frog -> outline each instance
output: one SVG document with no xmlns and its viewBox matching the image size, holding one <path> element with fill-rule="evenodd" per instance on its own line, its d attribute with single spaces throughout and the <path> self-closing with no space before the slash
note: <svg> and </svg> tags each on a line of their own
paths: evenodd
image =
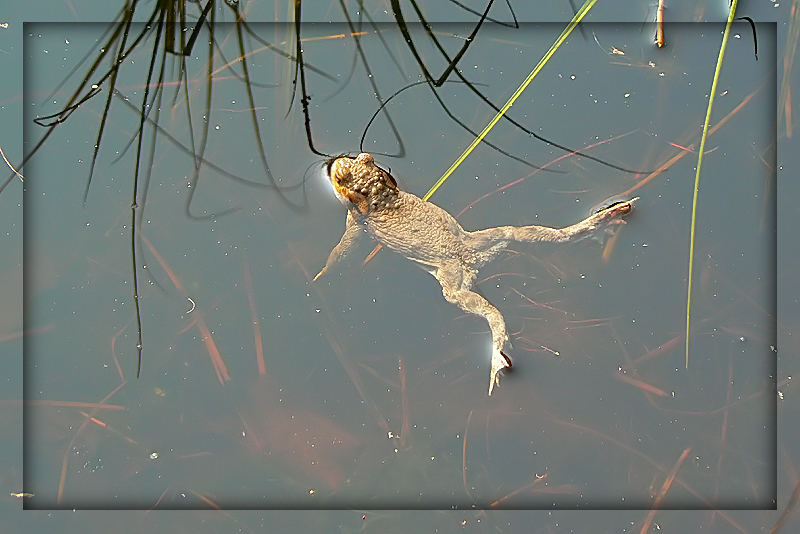
<svg viewBox="0 0 800 534">
<path fill-rule="evenodd" d="M 344 234 L 330 252 L 324 266 L 314 278 L 314 283 L 348 254 L 362 235 L 367 235 L 386 247 L 417 263 L 437 279 L 445 299 L 465 312 L 482 317 L 488 324 L 491 334 L 491 352 L 488 396 L 499 383 L 501 371 L 512 367 L 512 360 L 504 350 L 509 340 L 505 321 L 501 312 L 484 297 L 473 290 L 479 270 L 494 259 L 512 242 L 535 243 L 540 242 L 565 243 L 591 236 L 601 229 L 612 230 L 625 222 L 624 217 L 630 214 L 638 197 L 612 203 L 577 223 L 561 228 L 534 225 L 520 226 L 499 226 L 473 231 L 465 230 L 453 216 L 442 208 L 409 192 L 400 189 L 394 177 L 375 162 L 373 155 L 361 152 L 357 156 L 344 155 L 328 159 L 324 164 L 324 170 L 336 196 L 347 209 Z"/>
</svg>

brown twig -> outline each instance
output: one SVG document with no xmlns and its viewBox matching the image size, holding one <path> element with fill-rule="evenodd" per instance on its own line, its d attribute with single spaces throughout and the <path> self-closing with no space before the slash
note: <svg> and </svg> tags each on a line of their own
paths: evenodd
<svg viewBox="0 0 800 534">
<path fill-rule="evenodd" d="M 659 0 L 658 5 L 656 17 L 656 43 L 659 48 L 663 47 L 665 43 L 664 38 L 663 18 L 664 10 L 664 0 Z"/>
<path fill-rule="evenodd" d="M 641 534 L 645 534 L 649 531 L 653 518 L 660 508 L 661 503 L 674 482 L 678 471 L 682 463 L 691 451 L 691 447 L 687 447 L 681 455 L 666 478 L 654 501 L 653 505 L 646 518 L 639 533 Z"/>
<path fill-rule="evenodd" d="M 231 379 L 224 361 L 204 318 L 203 314 L 198 309 L 193 324 L 197 327 L 200 332 L 202 340 L 210 357 L 214 370 L 220 383 L 223 384 Z M 188 299 L 188 295 L 183 285 L 178 277 L 154 247 L 144 234 L 140 234 L 142 241 L 148 248 L 158 263 L 160 264 L 175 287 L 179 291 Z"/>
<path fill-rule="evenodd" d="M 245 258 L 243 262 L 243 276 L 247 292 L 247 296 L 251 314 L 251 320 L 253 327 L 258 369 L 260 375 L 265 375 L 266 371 L 264 358 L 263 343 L 263 339 L 255 303 L 252 279 L 248 263 Z"/>
</svg>

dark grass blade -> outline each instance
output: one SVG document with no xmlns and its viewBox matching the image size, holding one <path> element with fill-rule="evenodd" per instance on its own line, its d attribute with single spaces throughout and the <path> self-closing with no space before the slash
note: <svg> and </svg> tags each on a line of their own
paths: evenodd
<svg viewBox="0 0 800 534">
<path fill-rule="evenodd" d="M 136 240 L 138 257 L 145 258 L 141 239 L 142 231 L 142 223 L 147 202 L 157 144 L 158 133 L 158 129 L 151 129 L 151 134 L 150 145 L 148 155 L 148 161 L 145 167 L 144 183 L 141 192 L 140 210 L 137 221 L 136 234 L 140 237 Z M 159 123 L 162 99 L 164 94 L 163 85 L 165 69 L 166 56 L 169 51 L 165 46 L 161 54 L 161 61 L 158 79 L 155 85 L 156 89 L 151 107 L 155 109 L 155 115 L 152 121 L 157 124 Z M 151 270 L 146 270 L 148 277 L 159 289 L 163 289 L 160 283 L 154 278 Z M 158 55 L 157 44 L 153 50 L 153 54 Z M 143 114 L 145 110 L 141 110 Z"/>
<path fill-rule="evenodd" d="M 105 44 L 84 76 L 83 83 L 80 87 L 85 87 L 85 84 L 97 68 L 102 61 L 111 50 L 111 44 L 115 42 L 119 34 L 125 26 L 122 24 L 109 24 L 104 32 L 97 40 L 102 42 L 105 38 Z M 54 97 L 61 89 L 78 71 L 87 61 L 97 53 L 97 48 L 94 44 L 75 65 L 54 88 L 44 101 L 51 101 Z M 119 18 L 124 21 L 123 15 L 124 9 L 120 13 Z M 107 35 L 113 31 L 112 35 L 106 39 Z"/>
<path fill-rule="evenodd" d="M 247 56 L 244 40 L 244 27 L 242 23 L 242 17 L 236 6 L 230 6 L 236 17 L 235 25 L 237 40 L 241 57 L 241 65 L 243 72 L 245 86 L 251 110 L 250 114 L 252 121 L 252 125 L 255 136 L 255 140 L 264 171 L 267 177 L 273 186 L 278 195 L 290 206 L 296 209 L 306 209 L 305 201 L 302 205 L 297 205 L 285 195 L 284 190 L 276 181 L 269 167 L 263 142 L 260 131 L 256 109 L 255 100 L 250 82 L 250 76 L 246 60 Z M 301 49 L 298 49 L 298 64 L 302 63 Z M 301 79 L 303 76 L 303 71 L 301 68 Z"/>
<path fill-rule="evenodd" d="M 451 59 L 433 32 L 432 28 L 415 2 L 411 2 L 419 19 L 435 46 L 449 63 L 445 73 L 452 72 L 464 82 L 471 91 L 496 112 L 500 111 L 499 107 L 492 102 L 469 81 L 459 70 L 453 67 L 460 57 L 459 55 Z M 634 174 L 645 173 L 651 171 L 629 169 L 606 161 L 602 159 L 582 152 L 542 136 L 522 125 L 507 114 L 503 114 L 502 118 L 536 139 L 565 152 L 577 155 L 622 172 Z M 397 6 L 395 17 L 410 49 L 426 78 L 430 80 L 435 88 L 443 82 L 444 74 L 435 81 L 417 52 L 407 28 L 397 0 L 392 0 L 392 7 Z M 472 34 L 458 54 L 463 53 L 470 42 L 474 41 L 483 18 L 473 30 Z M 483 15 L 487 16 L 491 1 Z M 526 164 L 535 168 L 542 168 L 526 162 Z M 485 139 L 481 142 L 487 143 Z"/>
<path fill-rule="evenodd" d="M 373 74 L 365 53 L 361 45 L 360 37 L 358 35 L 358 28 L 355 27 L 342 0 L 340 0 L 340 5 L 345 16 L 355 44 L 357 53 L 365 69 L 368 74 L 367 78 L 371 86 L 373 93 L 383 109 L 388 124 L 398 144 L 397 150 L 395 154 L 381 154 L 383 155 L 401 157 L 405 156 L 405 147 L 400 133 L 391 117 L 385 107 L 379 88 L 376 82 L 376 78 Z"/>
<path fill-rule="evenodd" d="M 464 44 L 452 60 L 445 55 L 448 60 L 448 64 L 440 76 L 436 79 L 431 75 L 413 43 L 398 0 L 391 0 L 391 5 L 394 16 L 399 28 L 403 34 L 406 43 L 424 74 L 426 78 L 430 80 L 437 86 L 441 85 L 455 68 L 458 62 L 471 44 L 473 43 L 479 30 L 486 18 L 494 0 L 489 1 L 486 9 L 470 35 L 465 41 Z M 438 47 L 438 41 L 433 34 L 431 29 L 415 0 L 410 1 L 424 27 Z"/>
<path fill-rule="evenodd" d="M 204 158 L 199 160 L 204 165 L 224 176 L 242 185 L 260 189 L 272 189 L 276 187 L 271 184 L 266 184 L 249 180 L 233 173 Z M 146 121 L 159 131 L 162 136 L 176 146 L 181 151 L 192 157 L 197 157 L 191 150 L 159 125 L 153 122 L 151 118 L 146 118 Z M 120 90 L 115 90 L 115 95 L 119 100 L 138 113 L 139 109 L 129 102 L 127 97 Z M 298 184 L 291 186 L 277 186 L 286 191 L 292 191 L 302 186 Z"/>
<path fill-rule="evenodd" d="M 515 101 L 522 93 L 563 43 L 578 24 L 594 5 L 597 0 L 586 0 L 583 6 L 574 17 L 539 62 L 487 125 L 483 130 L 462 153 L 428 191 L 422 199 L 428 200 L 435 192 L 449 177 L 477 145 L 481 143 L 489 132 L 511 107 Z"/>
<path fill-rule="evenodd" d="M 104 109 L 101 115 L 101 119 L 95 144 L 93 150 L 89 173 L 86 183 L 83 196 L 83 203 L 86 203 L 100 147 L 105 126 L 110 108 L 118 72 L 118 68 L 114 68 L 109 81 L 109 92 L 108 90 Z M 118 56 L 115 62 L 116 67 L 120 66 L 122 59 L 121 55 L 124 51 L 131 24 L 131 20 L 129 18 L 125 25 L 125 29 L 122 35 L 122 41 L 118 49 Z"/>
<path fill-rule="evenodd" d="M 491 22 L 506 27 L 518 29 L 519 27 L 519 23 L 509 0 L 506 0 L 506 5 L 508 8 L 512 18 L 513 22 L 509 23 L 510 22 L 503 21 L 487 16 L 486 19 Z M 453 4 L 468 12 L 477 16 L 481 16 L 480 12 L 469 7 L 455 0 L 448 0 Z"/>
<path fill-rule="evenodd" d="M 198 151 L 193 151 L 194 159 L 194 171 L 191 180 L 191 186 L 185 206 L 185 213 L 190 219 L 197 220 L 203 220 L 221 216 L 231 213 L 238 208 L 230 208 L 218 213 L 213 213 L 209 215 L 197 215 L 193 214 L 191 208 L 194 196 L 198 188 L 199 176 L 200 171 L 204 162 L 204 156 L 208 141 L 211 121 L 212 107 L 213 82 L 212 79 L 214 71 L 214 49 L 216 41 L 214 37 L 215 17 L 215 13 L 212 12 L 210 23 L 208 25 L 209 36 L 208 51 L 208 59 L 206 77 L 206 93 L 205 112 L 207 119 L 203 124 Z"/>
<path fill-rule="evenodd" d="M 753 36 L 754 48 L 754 55 L 757 62 L 758 58 L 758 48 L 756 27 L 754 22 L 751 17 L 743 16 L 741 17 L 737 17 L 736 20 L 744 20 L 748 22 L 751 28 Z"/>
<path fill-rule="evenodd" d="M 190 56 L 197 38 L 205 22 L 209 12 L 214 4 L 214 0 L 208 0 L 207 3 L 194 27 L 194 28 L 190 37 L 182 49 L 182 56 Z"/>
<path fill-rule="evenodd" d="M 315 148 L 311 128 L 310 112 L 308 105 L 310 98 L 307 92 L 305 78 L 305 72 L 301 40 L 302 0 L 296 0 L 294 13 L 295 19 L 295 30 L 297 61 L 295 63 L 295 72 L 291 102 L 296 95 L 297 81 L 299 77 L 302 96 L 300 101 L 304 117 L 304 125 L 309 149 L 315 154 L 325 157 L 331 156 L 320 151 Z"/>
<path fill-rule="evenodd" d="M 270 43 L 258 35 L 245 20 L 242 20 L 242 24 L 249 36 L 269 50 L 278 55 L 295 63 L 299 60 L 293 55 L 282 50 L 276 46 Z M 323 70 L 305 62 L 305 68 L 335 83 L 337 79 Z"/>
<path fill-rule="evenodd" d="M 125 50 L 118 60 L 94 85 L 87 94 L 76 103 L 77 98 L 83 91 L 89 79 L 96 69 L 105 53 L 95 61 L 87 74 L 61 112 L 45 117 L 39 117 L 33 121 L 49 129 L 23 159 L 20 167 L 24 169 L 24 164 L 37 153 L 52 133 L 56 126 L 67 119 L 77 108 L 81 104 L 98 93 L 101 85 L 108 79 L 115 75 L 116 69 L 149 32 L 149 28 L 159 11 L 154 11 L 149 19 L 144 25 L 144 29 L 127 49 L 118 47 Z M 129 27 L 136 1 L 134 1 L 130 10 L 125 10 L 125 16 L 129 17 L 124 24 Z M 43 119 L 55 119 L 51 122 L 45 123 Z M 110 49 L 112 43 L 108 41 L 106 49 Z M 87 180 L 91 181 L 91 174 Z M 122 27 L 123 21 L 118 25 Z M 114 91 L 113 86 L 110 91 Z"/>
<path fill-rule="evenodd" d="M 153 52 L 151 58 L 142 101 L 142 108 L 140 112 L 140 119 L 134 177 L 131 206 L 131 260 L 134 302 L 136 315 L 138 340 L 137 345 L 137 378 L 140 378 L 142 363 L 142 351 L 143 347 L 142 336 L 140 297 L 138 288 L 137 230 L 138 191 L 140 167 L 142 153 L 143 127 L 147 119 L 146 110 L 152 76 L 157 55 L 157 48 L 160 43 L 162 33 L 164 17 L 162 13 L 157 26 Z"/>
</svg>

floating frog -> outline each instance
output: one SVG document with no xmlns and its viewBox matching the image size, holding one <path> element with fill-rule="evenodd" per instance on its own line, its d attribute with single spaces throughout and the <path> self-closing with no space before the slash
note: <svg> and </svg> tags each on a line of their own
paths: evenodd
<svg viewBox="0 0 800 534">
<path fill-rule="evenodd" d="M 620 218 L 630 213 L 637 198 L 615 203 L 570 226 L 559 228 L 540 226 L 502 226 L 473 231 L 465 231 L 454 217 L 440 207 L 417 196 L 399 189 L 395 180 L 388 172 L 376 165 L 372 154 L 362 153 L 355 157 L 343 156 L 330 159 L 324 168 L 337 196 L 347 208 L 345 231 L 339 242 L 330 253 L 325 266 L 315 277 L 315 281 L 346 255 L 361 234 L 366 233 L 387 247 L 418 263 L 440 282 L 444 298 L 467 312 L 481 316 L 488 322 L 492 337 L 492 350 L 488 394 L 492 394 L 501 370 L 512 365 L 511 359 L 502 351 L 508 338 L 504 319 L 500 312 L 482 296 L 472 290 L 479 269 L 495 258 L 511 242 L 569 242 L 588 236 L 596 229 L 625 222 Z"/>
</svg>

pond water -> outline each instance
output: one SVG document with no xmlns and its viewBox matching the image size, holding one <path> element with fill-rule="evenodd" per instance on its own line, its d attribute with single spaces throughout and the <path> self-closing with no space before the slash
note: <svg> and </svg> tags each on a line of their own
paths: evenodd
<svg viewBox="0 0 800 534">
<path fill-rule="evenodd" d="M 112 91 L 108 82 L 56 128 L 25 168 L 25 400 L 25 474 L 26 508 L 406 508 L 647 509 L 658 497 L 661 508 L 769 508 L 776 505 L 775 148 L 775 25 L 758 25 L 759 61 L 755 61 L 749 24 L 735 25 L 718 86 L 712 124 L 703 162 L 695 253 L 690 361 L 684 365 L 687 266 L 692 184 L 722 25 L 670 24 L 668 48 L 654 49 L 649 26 L 590 22 L 571 35 L 507 112 L 528 131 L 501 119 L 431 198 L 469 230 L 508 224 L 570 225 L 610 198 L 638 196 L 637 209 L 613 238 L 562 245 L 516 245 L 481 272 L 476 289 L 505 314 L 514 368 L 488 398 L 489 332 L 485 322 L 446 303 L 435 280 L 412 263 L 384 249 L 365 263 L 375 243 L 366 242 L 317 282 L 311 282 L 344 229 L 345 212 L 322 175 L 324 155 L 370 151 L 404 189 L 422 197 L 496 114 L 482 98 L 500 106 L 513 94 L 564 28 L 564 23 L 486 24 L 458 62 L 463 79 L 432 88 L 422 83 L 420 60 L 435 79 L 448 67 L 436 42 L 452 57 L 467 43 L 475 21 L 407 25 L 413 52 L 398 25 L 355 18 L 347 23 L 302 24 L 303 80 L 291 59 L 296 53 L 294 24 L 253 22 L 244 36 L 245 73 L 236 25 L 224 23 L 202 30 L 185 64 L 156 44 L 156 31 L 135 22 L 129 34 L 146 36 L 125 59 Z M 87 65 L 106 44 L 108 24 L 35 23 L 25 25 L 25 148 L 29 152 L 46 131 L 32 122 L 67 105 Z M 141 373 L 139 379 L 130 210 L 139 155 L 135 251 L 142 334 Z M 101 118 L 105 124 L 91 184 L 87 184 Z M 148 101 L 141 143 L 137 137 L 144 98 Z M 671 475 L 676 477 L 666 496 L 659 493 Z M 107 61 L 88 80 L 101 79 Z"/>
</svg>

